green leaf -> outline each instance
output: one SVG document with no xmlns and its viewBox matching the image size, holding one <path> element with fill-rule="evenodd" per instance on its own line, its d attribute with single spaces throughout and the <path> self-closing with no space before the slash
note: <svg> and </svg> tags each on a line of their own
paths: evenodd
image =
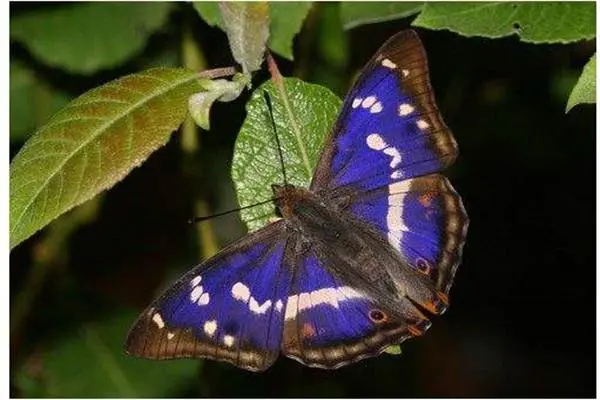
<svg viewBox="0 0 600 400">
<path fill-rule="evenodd" d="M 276 53 L 290 60 L 293 60 L 293 39 L 301 30 L 302 24 L 312 6 L 312 2 L 275 2 L 270 3 L 271 33 L 268 44 L 270 49 Z"/>
<path fill-rule="evenodd" d="M 179 127 L 187 113 L 187 102 L 190 95 L 200 90 L 195 73 L 184 69 L 157 68 L 118 79 L 83 94 L 58 113 L 44 126 L 33 135 L 10 163 L 10 243 L 11 249 L 64 212 L 94 196 L 124 178 L 130 170 L 142 163 L 153 151 L 166 143 L 173 131 Z"/>
<path fill-rule="evenodd" d="M 387 21 L 404 18 L 419 12 L 423 6 L 423 2 L 372 2 L 342 2 L 340 5 L 340 12 L 343 24 L 346 30 L 362 25 Z"/>
<path fill-rule="evenodd" d="M 221 2 L 219 5 L 224 27 L 227 34 L 231 51 L 234 58 L 242 67 L 243 72 L 246 74 L 259 70 L 262 63 L 267 41 L 269 36 L 269 5 L 265 2 L 248 3 L 242 2 Z"/>
<path fill-rule="evenodd" d="M 463 2 L 457 3 L 445 2 L 443 3 L 426 3 L 418 17 L 414 20 L 412 25 L 432 29 L 446 29 L 467 36 L 479 36 L 495 38 L 516 34 L 525 42 L 540 43 L 567 43 L 595 37 L 595 3 L 589 2 Z"/>
<path fill-rule="evenodd" d="M 23 141 L 28 138 L 36 128 L 46 122 L 49 117 L 68 103 L 72 96 L 51 86 L 40 78 L 31 70 L 24 65 L 18 62 L 11 62 L 10 67 L 10 142 Z"/>
<path fill-rule="evenodd" d="M 193 1 L 193 6 L 204 21 L 211 26 L 217 26 L 222 29 L 223 25 L 219 8 L 218 2 L 214 1 Z"/>
<path fill-rule="evenodd" d="M 341 105 L 341 100 L 326 88 L 304 82 L 294 78 L 284 78 L 286 98 L 281 97 L 271 80 L 260 86 L 253 94 L 247 105 L 247 115 L 236 142 L 232 168 L 232 175 L 240 206 L 252 204 L 272 198 L 271 183 L 283 183 L 283 178 L 277 145 L 262 90 L 267 90 L 271 97 L 273 108 L 273 115 L 283 154 L 285 169 L 290 184 L 308 187 L 324 142 L 330 131 Z M 270 218 L 275 216 L 272 204 L 266 204 L 241 211 L 241 216 L 252 232 L 266 224 Z"/>
<path fill-rule="evenodd" d="M 296 34 L 300 31 L 303 22 L 312 6 L 312 2 L 273 2 L 269 4 L 270 18 L 270 33 L 268 41 L 269 48 L 274 52 L 288 59 L 293 60 L 293 40 Z M 217 26 L 222 29 L 224 27 L 217 2 L 194 2 L 194 7 L 201 17 L 211 26 Z"/>
<path fill-rule="evenodd" d="M 386 348 L 385 348 L 384 352 L 389 354 L 392 355 L 401 355 L 402 353 L 401 346 L 399 345 L 391 345 Z"/>
<path fill-rule="evenodd" d="M 578 81 L 574 87 L 569 97 L 566 109 L 567 113 L 574 107 L 579 104 L 583 104 L 596 103 L 596 55 L 595 53 L 585 66 L 581 75 Z"/>
<path fill-rule="evenodd" d="M 127 356 L 123 349 L 123 342 L 126 334 L 136 316 L 128 312 L 117 316 L 81 326 L 66 338 L 47 347 L 48 349 L 41 357 L 43 371 L 41 380 L 35 384 L 32 378 L 25 368 L 20 371 L 16 380 L 25 397 L 32 395 L 50 397 L 73 397 L 77 398 L 102 397 L 169 397 L 178 396 L 189 382 L 197 379 L 200 362 L 196 360 L 151 361 Z"/>
<path fill-rule="evenodd" d="M 37 9 L 11 19 L 10 26 L 11 39 L 18 40 L 26 46 L 32 54 L 43 62 L 76 73 L 91 74 L 101 69 L 112 68 L 117 66 L 138 53 L 143 49 L 149 36 L 166 22 L 172 5 L 167 2 L 90 2 L 86 3 L 72 3 L 58 7 Z"/>
</svg>

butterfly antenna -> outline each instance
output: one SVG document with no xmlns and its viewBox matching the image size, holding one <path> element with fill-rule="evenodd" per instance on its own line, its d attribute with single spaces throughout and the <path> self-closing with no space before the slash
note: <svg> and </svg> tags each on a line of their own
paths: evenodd
<svg viewBox="0 0 600 400">
<path fill-rule="evenodd" d="M 282 171 L 284 183 L 287 186 L 288 183 L 284 164 L 283 157 L 282 148 L 279 137 L 277 132 L 273 114 L 273 110 L 271 100 L 269 93 L 265 90 L 263 93 L 267 107 L 269 111 L 270 119 L 271 123 L 275 136 Z"/>
<path fill-rule="evenodd" d="M 223 212 L 201 217 L 195 217 L 192 219 L 188 220 L 188 223 L 192 223 L 205 221 L 213 218 L 229 214 L 240 211 L 241 210 L 250 208 L 271 202 L 278 199 L 279 198 L 273 198 L 267 200 L 250 205 L 230 210 Z"/>
</svg>

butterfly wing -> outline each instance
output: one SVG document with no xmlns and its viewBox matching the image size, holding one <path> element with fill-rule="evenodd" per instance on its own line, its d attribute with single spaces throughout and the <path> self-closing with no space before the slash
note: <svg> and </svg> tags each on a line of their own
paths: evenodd
<svg viewBox="0 0 600 400">
<path fill-rule="evenodd" d="M 402 255 L 404 263 L 435 282 L 436 289 L 447 296 L 454 274 L 459 263 L 468 224 L 468 219 L 460 198 L 447 179 L 437 173 L 453 163 L 458 153 L 456 142 L 437 109 L 429 80 L 426 56 L 420 40 L 413 30 L 398 33 L 384 44 L 366 66 L 347 97 L 329 142 L 319 161 L 311 187 L 315 191 L 319 192 L 334 205 L 349 212 L 349 216 L 369 224 Z"/>
<path fill-rule="evenodd" d="M 393 182 L 439 171 L 452 164 L 457 155 L 457 145 L 451 133 L 443 121 L 436 106 L 428 75 L 427 59 L 420 40 L 413 30 L 398 33 L 386 42 L 364 68 L 362 73 L 348 94 L 329 141 L 320 157 L 311 185 L 311 190 L 318 191 L 349 185 L 364 190 L 386 186 Z"/>
<path fill-rule="evenodd" d="M 359 276 L 351 276 L 352 267 L 339 262 L 331 262 L 331 258 L 320 253 L 314 246 L 311 250 L 298 254 L 289 298 L 286 306 L 282 350 L 285 355 L 311 367 L 336 368 L 380 353 L 391 344 L 399 343 L 410 337 L 422 334 L 430 325 L 429 321 L 406 296 L 387 297 L 384 290 L 378 290 Z M 371 257 L 372 262 L 376 262 L 375 258 Z"/>
<path fill-rule="evenodd" d="M 467 216 L 459 196 L 445 177 L 439 174 L 432 174 L 393 183 L 383 187 L 364 192 L 354 192 L 343 200 L 347 206 L 348 218 L 366 223 L 394 248 L 399 252 L 404 265 L 408 265 L 422 276 L 431 280 L 446 302 L 455 273 L 459 263 L 468 225 Z"/>
<path fill-rule="evenodd" d="M 127 354 L 154 359 L 163 359 L 187 357 L 204 357 L 228 362 L 249 370 L 258 371 L 268 368 L 278 356 L 283 328 L 284 307 L 289 289 L 291 277 L 289 269 L 284 267 L 283 258 L 287 241 L 282 221 L 278 221 L 235 242 L 210 259 L 187 273 L 144 311 L 129 333 L 126 343 Z"/>
</svg>

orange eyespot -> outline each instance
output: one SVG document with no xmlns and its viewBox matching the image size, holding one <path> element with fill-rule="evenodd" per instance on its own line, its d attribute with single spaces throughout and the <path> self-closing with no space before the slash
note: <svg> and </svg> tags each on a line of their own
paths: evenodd
<svg viewBox="0 0 600 400">
<path fill-rule="evenodd" d="M 309 323 L 304 323 L 302 326 L 301 330 L 301 334 L 302 338 L 314 337 L 316 335 L 316 331 L 313 325 Z"/>
<path fill-rule="evenodd" d="M 427 207 L 431 206 L 432 201 L 435 196 L 436 195 L 432 192 L 426 192 L 424 193 L 418 197 L 418 201 L 421 202 L 419 203 L 425 207 Z"/>
</svg>

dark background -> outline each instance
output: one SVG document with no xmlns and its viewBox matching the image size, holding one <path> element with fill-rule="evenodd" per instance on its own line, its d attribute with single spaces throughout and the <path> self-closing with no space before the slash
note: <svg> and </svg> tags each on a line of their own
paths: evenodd
<svg viewBox="0 0 600 400">
<path fill-rule="evenodd" d="M 596 356 L 595 289 L 595 183 L 595 106 L 578 106 L 565 115 L 566 97 L 584 65 L 595 50 L 595 41 L 564 45 L 533 45 L 520 42 L 516 37 L 494 40 L 462 37 L 451 32 L 418 30 L 429 56 L 431 77 L 440 109 L 460 145 L 461 155 L 447 173 L 464 202 L 471 222 L 463 257 L 451 294 L 451 307 L 445 315 L 436 318 L 426 336 L 403 343 L 401 356 L 385 355 L 334 371 L 309 369 L 283 357 L 264 374 L 252 374 L 218 362 L 199 362 L 198 378 L 187 381 L 168 396 L 263 397 L 293 396 L 398 397 L 444 396 L 595 397 Z M 212 111 L 211 132 L 201 132 L 201 149 L 191 177 L 185 170 L 179 133 L 131 174 L 104 195 L 95 220 L 77 228 L 63 248 L 63 255 L 32 289 L 33 269 L 46 229 L 17 247 L 10 255 L 11 308 L 19 294 L 31 290 L 29 310 L 16 330 L 11 322 L 11 393 L 16 396 L 30 395 L 23 379 L 43 389 L 52 373 L 45 362 L 45 354 L 83 325 L 123 311 L 140 312 L 164 285 L 201 260 L 197 234 L 185 221 L 194 214 L 193 197 L 205 199 L 212 213 L 237 206 L 229 175 L 234 142 L 244 117 L 247 94 L 233 103 L 217 104 Z M 363 26 L 339 34 L 330 52 L 336 4 L 318 4 L 296 40 L 296 63 L 277 58 L 283 73 L 327 86 L 342 97 L 358 70 L 387 38 L 409 26 L 411 18 Z M 141 69 L 133 63 L 89 77 L 75 76 L 41 65 L 20 44 L 11 43 L 11 60 L 23 60 L 44 78 L 75 95 L 108 80 Z M 194 18 L 194 33 L 212 68 L 232 64 L 224 33 Z M 184 4 L 172 14 L 168 26 L 148 42 L 144 57 L 172 48 L 183 16 L 194 11 Z M 245 233 L 237 215 L 211 221 L 221 246 Z M 11 13 L 25 12 L 29 5 L 11 6 Z M 11 141 L 11 159 L 23 142 Z M 261 72 L 256 83 L 269 77 Z"/>
</svg>

